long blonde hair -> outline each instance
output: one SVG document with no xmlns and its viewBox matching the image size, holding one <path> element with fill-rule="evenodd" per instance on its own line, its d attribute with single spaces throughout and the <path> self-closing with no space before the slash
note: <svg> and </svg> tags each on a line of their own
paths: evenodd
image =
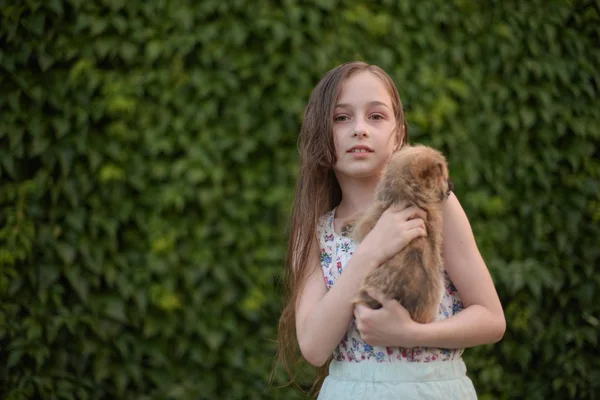
<svg viewBox="0 0 600 400">
<path fill-rule="evenodd" d="M 408 131 L 398 90 L 390 76 L 378 66 L 368 64 L 364 62 L 356 61 L 343 64 L 327 72 L 312 92 L 307 106 L 298 140 L 298 145 L 300 160 L 300 170 L 292 209 L 289 244 L 286 259 L 284 307 L 279 321 L 277 361 L 281 362 L 290 378 L 290 383 L 295 383 L 295 375 L 292 367 L 301 356 L 297 342 L 295 326 L 295 311 L 299 290 L 302 286 L 307 275 L 307 261 L 314 246 L 319 246 L 316 231 L 318 218 L 340 203 L 342 194 L 333 170 L 336 160 L 335 149 L 332 131 L 333 113 L 343 82 L 350 76 L 363 71 L 370 71 L 379 77 L 388 88 L 396 121 L 397 142 L 401 145 L 408 141 Z M 325 365 L 318 368 L 316 378 L 310 392 L 317 395 L 327 374 L 330 358 Z"/>
</svg>

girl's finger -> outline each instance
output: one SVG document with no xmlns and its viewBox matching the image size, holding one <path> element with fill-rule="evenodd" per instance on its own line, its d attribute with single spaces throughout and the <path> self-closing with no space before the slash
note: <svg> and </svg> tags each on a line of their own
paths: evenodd
<svg viewBox="0 0 600 400">
<path fill-rule="evenodd" d="M 357 304 L 354 309 L 354 314 L 356 320 L 361 319 L 363 311 L 363 310 L 365 306 L 361 304 Z"/>
<path fill-rule="evenodd" d="M 425 219 L 427 215 L 425 211 L 415 206 L 411 206 L 401 211 L 402 218 L 406 220 L 410 220 L 418 218 Z"/>
<path fill-rule="evenodd" d="M 411 229 L 408 229 L 405 234 L 406 234 L 406 238 L 407 242 L 409 242 L 418 237 L 426 237 L 427 233 L 425 229 L 419 226 L 418 226 Z"/>
<path fill-rule="evenodd" d="M 420 227 L 424 229 L 425 228 L 425 224 L 423 220 L 419 218 L 415 219 L 414 219 L 407 221 L 405 225 L 406 229 L 411 229 L 418 228 Z"/>
</svg>

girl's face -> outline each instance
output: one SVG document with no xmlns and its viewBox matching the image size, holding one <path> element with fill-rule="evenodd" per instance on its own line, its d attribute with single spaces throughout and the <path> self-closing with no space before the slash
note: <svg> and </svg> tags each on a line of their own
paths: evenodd
<svg viewBox="0 0 600 400">
<path fill-rule="evenodd" d="M 374 177 L 378 179 L 386 163 L 398 144 L 395 132 L 397 125 L 389 91 L 381 79 L 371 71 L 363 71 L 346 79 L 342 85 L 339 97 L 333 113 L 333 134 L 337 160 L 334 169 L 339 178 L 369 178 Z"/>
</svg>

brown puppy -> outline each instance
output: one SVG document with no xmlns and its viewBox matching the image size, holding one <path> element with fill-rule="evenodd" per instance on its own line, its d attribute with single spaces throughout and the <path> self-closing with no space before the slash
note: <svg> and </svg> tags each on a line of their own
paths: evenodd
<svg viewBox="0 0 600 400">
<path fill-rule="evenodd" d="M 395 299 L 407 309 L 414 321 L 425 323 L 433 321 L 437 315 L 444 287 L 442 251 L 442 231 L 443 227 L 442 210 L 442 203 L 448 196 L 451 190 L 446 159 L 438 150 L 422 145 L 406 146 L 392 155 L 376 190 L 376 197 L 374 203 L 364 214 L 356 216 L 349 223 L 353 238 L 360 242 L 375 225 L 382 213 L 390 206 L 397 206 L 404 202 L 419 207 L 427 213 L 426 228 L 428 236 L 414 239 L 397 254 L 365 277 L 355 304 L 364 303 L 373 310 L 382 306 L 367 294 L 368 289 L 376 289 L 382 292 L 386 297 Z"/>
</svg>

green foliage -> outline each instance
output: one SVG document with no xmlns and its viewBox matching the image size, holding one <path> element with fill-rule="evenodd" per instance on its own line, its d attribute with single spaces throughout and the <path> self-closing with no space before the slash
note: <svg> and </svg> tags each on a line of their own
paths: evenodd
<svg viewBox="0 0 600 400">
<path fill-rule="evenodd" d="M 600 377 L 598 342 L 600 307 L 593 299 L 600 288 L 598 237 L 600 233 L 600 71 L 600 8 L 597 1 L 480 2 L 431 0 L 419 2 L 329 0 L 325 1 L 163 0 L 131 3 L 121 0 L 30 0 L 3 3 L 0 9 L 0 244 L 0 397 L 7 399 L 226 399 L 301 398 L 293 388 L 266 388 L 275 348 L 276 323 L 280 310 L 287 221 L 297 170 L 296 138 L 310 90 L 329 68 L 353 58 L 378 64 L 393 76 L 402 95 L 413 141 L 434 145 L 447 153 L 456 187 L 505 308 L 509 328 L 501 343 L 467 350 L 465 357 L 481 399 L 598 398 Z M 278 370 L 275 387 L 286 380 Z"/>
</svg>

